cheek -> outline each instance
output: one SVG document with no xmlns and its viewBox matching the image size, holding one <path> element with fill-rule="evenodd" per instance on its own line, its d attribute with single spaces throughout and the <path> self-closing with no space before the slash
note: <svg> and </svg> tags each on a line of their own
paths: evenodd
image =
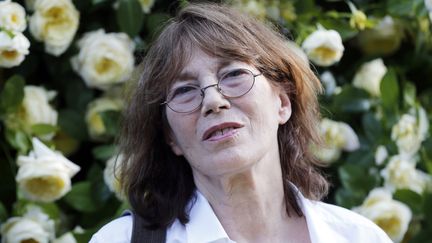
<svg viewBox="0 0 432 243">
<path fill-rule="evenodd" d="M 170 131 L 170 137 L 169 135 L 170 140 L 178 146 L 181 147 L 183 146 L 189 141 L 195 130 L 194 127 L 194 122 L 188 115 L 171 112 L 167 112 L 167 118 Z"/>
</svg>

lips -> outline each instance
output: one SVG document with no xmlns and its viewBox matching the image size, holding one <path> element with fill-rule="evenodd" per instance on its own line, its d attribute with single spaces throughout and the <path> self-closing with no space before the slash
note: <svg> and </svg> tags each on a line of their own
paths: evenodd
<svg viewBox="0 0 432 243">
<path fill-rule="evenodd" d="M 232 131 L 233 130 L 243 127 L 244 126 L 238 123 L 228 122 L 230 123 L 224 123 L 214 126 L 213 126 L 205 131 L 203 135 L 202 140 L 207 140 L 215 136 L 220 136 L 228 133 Z"/>
</svg>

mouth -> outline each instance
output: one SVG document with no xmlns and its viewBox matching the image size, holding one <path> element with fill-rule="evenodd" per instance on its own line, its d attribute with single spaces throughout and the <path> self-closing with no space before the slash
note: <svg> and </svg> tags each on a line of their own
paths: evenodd
<svg viewBox="0 0 432 243">
<path fill-rule="evenodd" d="M 223 123 L 212 127 L 205 131 L 202 138 L 203 141 L 207 140 L 211 140 L 213 138 L 217 138 L 222 137 L 225 135 L 233 134 L 234 131 L 244 126 L 238 123 Z"/>
</svg>

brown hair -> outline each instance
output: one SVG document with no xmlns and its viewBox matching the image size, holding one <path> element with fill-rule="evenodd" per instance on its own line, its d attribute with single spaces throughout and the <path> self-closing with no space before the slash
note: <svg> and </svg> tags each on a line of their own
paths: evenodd
<svg viewBox="0 0 432 243">
<path fill-rule="evenodd" d="M 327 193 L 328 185 L 325 179 L 315 168 L 317 164 L 309 148 L 311 144 L 319 142 L 317 128 L 319 113 L 317 95 L 322 89 L 319 81 L 307 63 L 294 53 L 283 36 L 262 23 L 227 6 L 208 4 L 191 4 L 182 9 L 175 18 L 169 21 L 146 55 L 142 64 L 142 74 L 138 83 L 134 88 L 124 115 L 123 128 L 120 146 L 125 158 L 122 176 L 123 188 L 127 194 L 133 210 L 147 220 L 152 227 L 168 227 L 177 217 L 183 225 L 188 222 L 188 202 L 194 198 L 195 185 L 193 180 L 191 168 L 185 158 L 174 155 L 170 148 L 166 143 L 165 131 L 168 126 L 165 115 L 165 106 L 159 105 L 164 101 L 168 88 L 187 62 L 194 48 L 198 47 L 210 55 L 217 57 L 245 62 L 253 65 L 277 86 L 283 88 L 289 96 L 292 107 L 292 116 L 286 124 L 280 126 L 278 132 L 278 141 L 284 184 L 286 210 L 289 216 L 292 209 L 298 216 L 302 215 L 294 190 L 290 183 L 296 185 L 307 198 L 320 199 Z"/>
</svg>

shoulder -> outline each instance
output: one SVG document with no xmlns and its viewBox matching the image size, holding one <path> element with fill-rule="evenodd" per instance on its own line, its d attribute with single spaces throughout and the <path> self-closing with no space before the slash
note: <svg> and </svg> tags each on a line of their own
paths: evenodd
<svg viewBox="0 0 432 243">
<path fill-rule="evenodd" d="M 132 230 L 133 220 L 131 215 L 127 215 L 116 219 L 103 226 L 99 231 L 94 234 L 89 243 L 101 243 L 105 242 L 120 243 L 129 243 L 130 241 Z"/>
<path fill-rule="evenodd" d="M 329 204 L 321 202 L 306 199 L 304 205 L 308 215 L 307 215 L 314 224 L 327 227 L 327 233 L 330 238 L 336 236 L 340 238 L 352 242 L 391 242 L 386 233 L 374 223 L 368 219 L 352 211 L 339 206 Z M 320 230 L 319 235 L 324 234 Z"/>
</svg>

